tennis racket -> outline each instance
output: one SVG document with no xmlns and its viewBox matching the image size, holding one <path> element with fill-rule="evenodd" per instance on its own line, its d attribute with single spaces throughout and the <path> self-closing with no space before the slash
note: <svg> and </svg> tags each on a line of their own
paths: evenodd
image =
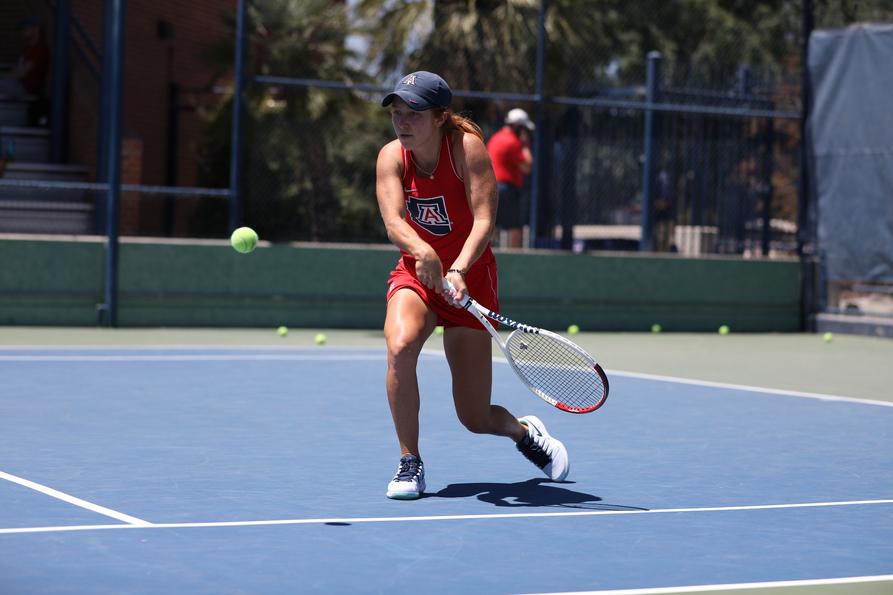
<svg viewBox="0 0 893 595">
<path fill-rule="evenodd" d="M 602 368 L 589 353 L 574 343 L 555 333 L 514 321 L 481 305 L 467 294 L 459 304 L 476 317 L 497 343 L 514 372 L 533 393 L 548 403 L 563 411 L 579 414 L 592 412 L 602 406 L 607 398 L 609 390 L 608 379 Z M 487 318 L 513 328 L 505 343 Z M 444 289 L 451 292 L 455 289 L 448 280 L 443 279 Z"/>
</svg>

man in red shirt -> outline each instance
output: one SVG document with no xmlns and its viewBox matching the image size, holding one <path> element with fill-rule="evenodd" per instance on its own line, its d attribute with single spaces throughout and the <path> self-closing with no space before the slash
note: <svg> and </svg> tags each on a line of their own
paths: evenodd
<svg viewBox="0 0 893 595">
<path fill-rule="evenodd" d="M 523 215 L 522 210 L 522 192 L 525 176 L 531 171 L 533 159 L 530 150 L 530 138 L 535 126 L 525 111 L 518 107 L 509 111 L 505 120 L 505 125 L 491 137 L 487 144 L 487 149 L 491 159 L 497 182 L 498 196 L 498 206 L 496 222 L 497 234 L 504 229 L 507 233 L 507 247 L 520 248 L 522 244 Z"/>
</svg>

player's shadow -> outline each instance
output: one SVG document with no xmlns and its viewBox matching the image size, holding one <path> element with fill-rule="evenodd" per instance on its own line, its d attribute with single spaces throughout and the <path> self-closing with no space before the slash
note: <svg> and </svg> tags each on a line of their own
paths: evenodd
<svg viewBox="0 0 893 595">
<path fill-rule="evenodd" d="M 563 487 L 574 482 L 557 483 L 545 478 L 537 478 L 522 482 L 510 483 L 469 483 L 451 484 L 435 493 L 426 493 L 424 497 L 459 498 L 468 498 L 474 496 L 479 500 L 501 507 L 562 507 L 598 510 L 648 510 L 644 508 L 603 503 L 600 497 Z"/>
</svg>

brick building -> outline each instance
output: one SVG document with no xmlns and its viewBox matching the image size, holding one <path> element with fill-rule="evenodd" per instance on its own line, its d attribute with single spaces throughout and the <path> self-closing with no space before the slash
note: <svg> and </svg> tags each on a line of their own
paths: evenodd
<svg viewBox="0 0 893 595">
<path fill-rule="evenodd" d="M 122 182 L 154 185 L 195 186 L 197 182 L 197 148 L 200 141 L 200 129 L 195 107 L 219 100 L 219 84 L 228 85 L 228 65 L 210 62 L 210 49 L 232 40 L 231 17 L 235 10 L 235 0 L 127 0 L 125 12 L 125 48 L 123 74 L 123 113 Z M 103 38 L 104 0 L 70 0 L 71 14 L 70 80 L 66 160 L 68 164 L 82 166 L 87 180 L 94 180 L 97 172 Z M 50 0 L 7 0 L 0 14 L 0 63 L 13 64 L 18 51 L 16 24 L 26 16 L 37 16 L 46 24 L 47 42 L 53 43 L 53 9 Z M 121 234 L 158 235 L 175 234 L 182 221 L 165 221 L 164 200 L 124 195 L 121 207 Z M 182 207 L 178 204 L 176 219 L 183 219 L 189 201 L 183 201 Z"/>
</svg>

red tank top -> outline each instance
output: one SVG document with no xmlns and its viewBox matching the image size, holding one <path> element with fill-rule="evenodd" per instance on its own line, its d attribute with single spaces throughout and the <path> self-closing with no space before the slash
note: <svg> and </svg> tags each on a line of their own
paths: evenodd
<svg viewBox="0 0 893 595">
<path fill-rule="evenodd" d="M 403 182 L 406 220 L 422 239 L 430 244 L 439 256 L 445 271 L 459 255 L 472 227 L 473 216 L 466 193 L 464 182 L 460 176 L 453 160 L 451 141 L 451 135 L 447 134 L 443 138 L 436 168 L 430 176 L 422 173 L 415 165 L 411 152 L 403 148 Z M 490 262 L 494 258 L 489 243 L 484 252 L 475 264 Z M 407 270 L 414 271 L 415 258 L 402 251 Z"/>
</svg>

